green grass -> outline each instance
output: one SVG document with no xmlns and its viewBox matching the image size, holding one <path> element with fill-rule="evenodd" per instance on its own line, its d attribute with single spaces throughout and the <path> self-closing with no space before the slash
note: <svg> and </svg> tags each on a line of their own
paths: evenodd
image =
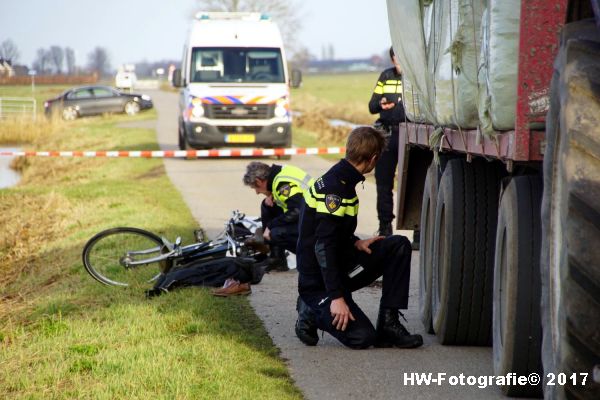
<svg viewBox="0 0 600 400">
<path fill-rule="evenodd" d="M 291 96 L 293 109 L 303 112 L 312 112 L 320 110 L 326 110 L 330 118 L 342 119 L 359 124 L 370 124 L 378 117 L 368 112 L 368 103 L 370 99 L 378 77 L 379 73 L 349 73 L 342 74 L 308 75 L 304 77 L 302 86 L 298 89 L 293 89 Z"/>
<path fill-rule="evenodd" d="M 84 271 L 80 257 L 84 243 L 96 232 L 112 226 L 135 226 L 153 231 L 172 239 L 181 235 L 185 244 L 190 242 L 196 225 L 181 196 L 166 176 L 161 160 L 137 159 L 30 158 L 20 163 L 23 170 L 23 180 L 16 188 L 0 190 L 0 333 L 0 399 L 73 399 L 158 398 L 162 399 L 301 398 L 265 329 L 245 298 L 213 298 L 207 290 L 195 288 L 184 289 L 147 301 L 141 289 L 105 287 L 96 282 Z M 26 147 L 36 149 L 158 149 L 154 130 L 119 128 L 118 124 L 131 119 L 120 115 L 81 119 L 68 124 L 51 135 L 40 137 Z M 153 114 L 140 114 L 137 118 L 148 118 Z"/>
<path fill-rule="evenodd" d="M 368 110 L 368 103 L 371 97 L 378 75 L 377 73 L 355 73 L 351 74 L 306 75 L 301 88 L 292 90 L 291 97 L 292 110 L 300 112 L 301 116 L 294 118 L 294 145 L 299 146 L 339 146 L 344 145 L 349 129 L 336 127 L 332 128 L 328 121 L 332 119 L 339 119 L 362 125 L 370 125 L 377 119 L 379 115 L 371 115 Z"/>
</svg>

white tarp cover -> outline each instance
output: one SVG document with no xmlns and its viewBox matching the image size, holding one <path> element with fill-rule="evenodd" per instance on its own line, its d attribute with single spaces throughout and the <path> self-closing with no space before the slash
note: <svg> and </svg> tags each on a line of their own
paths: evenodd
<svg viewBox="0 0 600 400">
<path fill-rule="evenodd" d="M 482 0 L 434 0 L 434 23 L 432 27 L 432 35 L 438 38 L 431 41 L 439 48 L 431 48 L 430 60 L 433 59 L 434 65 L 429 65 L 429 69 L 434 72 L 435 102 L 436 117 L 438 124 L 446 126 L 459 126 L 463 128 L 476 128 L 478 124 L 478 64 L 480 41 L 480 27 L 483 8 Z"/>
<path fill-rule="evenodd" d="M 432 80 L 427 72 L 427 57 L 423 25 L 422 8 L 421 0 L 387 0 L 388 15 L 390 30 L 394 51 L 402 67 L 404 77 L 409 81 L 415 92 L 419 94 L 421 112 L 429 123 L 435 123 L 433 104 L 434 94 Z"/>
<path fill-rule="evenodd" d="M 393 47 L 403 68 L 405 77 L 412 85 L 414 91 L 418 93 L 420 110 L 428 122 L 440 125 L 473 128 L 478 125 L 478 113 L 477 109 L 478 97 L 477 77 L 482 6 L 482 0 L 387 0 L 388 15 Z M 416 110 L 409 110 L 417 115 Z"/>
<path fill-rule="evenodd" d="M 483 133 L 491 134 L 496 130 L 507 130 L 514 129 L 517 97 L 518 72 L 519 25 L 521 5 L 521 0 L 487 0 L 487 11 L 482 32 L 483 39 L 482 44 L 480 66 L 480 89 L 479 116 Z"/>
<path fill-rule="evenodd" d="M 411 81 L 407 77 L 406 75 L 403 75 L 403 101 L 407 118 L 411 121 L 421 123 L 428 122 L 423 111 L 422 111 L 420 103 L 421 97 L 414 87 Z"/>
</svg>

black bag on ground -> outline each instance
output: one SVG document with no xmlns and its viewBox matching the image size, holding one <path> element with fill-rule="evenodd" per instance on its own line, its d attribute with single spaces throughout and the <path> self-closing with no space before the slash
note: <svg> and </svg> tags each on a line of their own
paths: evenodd
<svg viewBox="0 0 600 400">
<path fill-rule="evenodd" d="M 249 282 L 252 284 L 257 284 L 262 280 L 265 266 L 261 263 L 257 263 L 253 258 L 231 257 L 220 258 L 220 259 L 205 261 L 196 261 L 182 266 L 169 272 L 158 279 L 152 291 L 161 292 L 170 291 L 178 287 L 193 286 L 218 287 L 222 286 L 229 277 L 244 283 Z"/>
</svg>

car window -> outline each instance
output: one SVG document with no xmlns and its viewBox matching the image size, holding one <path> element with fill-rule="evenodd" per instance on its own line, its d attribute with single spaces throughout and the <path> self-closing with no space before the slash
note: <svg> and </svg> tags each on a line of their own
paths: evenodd
<svg viewBox="0 0 600 400">
<path fill-rule="evenodd" d="M 88 89 L 81 89 L 70 92 L 67 96 L 67 99 L 83 99 L 90 98 L 93 96 L 90 90 Z"/>
<path fill-rule="evenodd" d="M 93 90 L 95 98 L 96 97 L 111 97 L 113 96 L 113 92 L 110 89 L 106 88 L 94 88 Z"/>
</svg>

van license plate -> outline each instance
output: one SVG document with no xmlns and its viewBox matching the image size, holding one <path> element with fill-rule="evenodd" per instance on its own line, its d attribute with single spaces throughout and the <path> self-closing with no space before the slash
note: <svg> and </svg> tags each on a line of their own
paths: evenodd
<svg viewBox="0 0 600 400">
<path fill-rule="evenodd" d="M 254 143 L 255 141 L 255 135 L 253 134 L 229 134 L 225 136 L 225 142 L 228 143 Z"/>
</svg>

